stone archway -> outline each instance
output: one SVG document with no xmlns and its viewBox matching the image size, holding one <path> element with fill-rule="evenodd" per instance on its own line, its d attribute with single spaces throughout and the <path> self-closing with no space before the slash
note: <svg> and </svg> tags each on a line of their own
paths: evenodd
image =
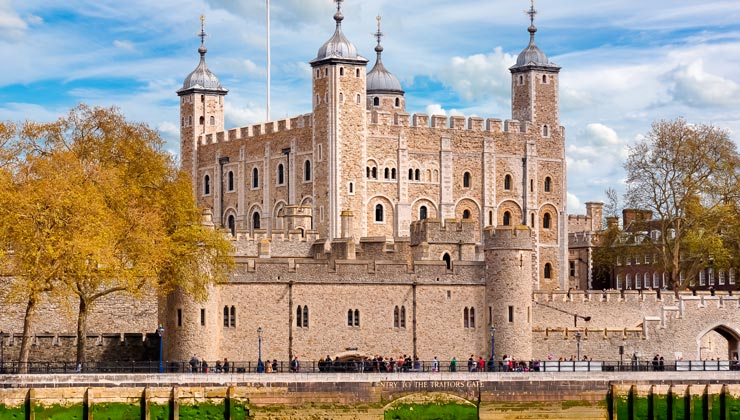
<svg viewBox="0 0 740 420">
<path fill-rule="evenodd" d="M 698 336 L 698 355 L 700 360 L 736 360 L 740 351 L 740 335 L 730 327 L 720 324 L 706 331 Z"/>
</svg>

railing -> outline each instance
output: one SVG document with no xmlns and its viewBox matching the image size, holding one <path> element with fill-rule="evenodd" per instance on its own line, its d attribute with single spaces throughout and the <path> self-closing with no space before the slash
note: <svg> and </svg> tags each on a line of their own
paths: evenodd
<svg viewBox="0 0 740 420">
<path fill-rule="evenodd" d="M 188 361 L 167 361 L 163 363 L 164 373 L 173 374 L 193 373 L 210 374 L 275 373 L 398 373 L 433 372 L 467 372 L 472 373 L 487 372 L 625 372 L 700 371 L 730 371 L 740 370 L 739 361 L 684 361 L 662 362 L 649 360 L 645 361 L 532 361 L 524 362 L 484 361 L 482 368 L 479 362 L 470 365 L 466 360 L 454 364 L 450 362 L 420 361 L 398 364 L 387 361 L 365 360 L 367 361 L 334 361 L 329 363 L 322 361 L 301 361 L 297 369 L 288 361 L 271 362 L 265 361 L 260 369 L 257 361 L 243 361 L 223 363 L 208 362 L 192 363 Z M 90 362 L 80 365 L 74 362 L 30 362 L 23 364 L 13 361 L 4 361 L 0 366 L 0 374 L 16 374 L 21 373 L 38 374 L 106 373 L 129 374 L 153 374 L 159 372 L 159 361 L 132 362 Z"/>
</svg>

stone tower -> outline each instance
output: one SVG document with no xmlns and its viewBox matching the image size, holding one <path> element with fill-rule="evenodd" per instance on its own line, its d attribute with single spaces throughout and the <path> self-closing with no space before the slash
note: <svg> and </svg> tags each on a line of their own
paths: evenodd
<svg viewBox="0 0 740 420">
<path fill-rule="evenodd" d="M 536 26 L 533 21 L 537 13 L 533 2 L 529 11 L 530 25 L 528 29 L 530 36 L 529 44 L 518 56 L 516 64 L 509 69 L 512 75 L 512 118 L 519 121 L 522 128 L 527 133 L 524 147 L 522 189 L 522 224 L 532 227 L 535 235 L 534 273 L 533 282 L 540 289 L 566 288 L 567 275 L 567 211 L 565 141 L 564 129 L 559 124 L 558 97 L 560 67 L 549 61 L 546 55 L 535 43 Z"/>
<path fill-rule="evenodd" d="M 326 182 L 316 183 L 314 192 L 315 204 L 314 218 L 318 217 L 317 227 L 321 236 L 332 238 L 340 238 L 341 216 L 342 211 L 350 211 L 364 221 L 366 211 L 364 201 L 366 190 L 364 175 L 366 155 L 366 69 L 368 60 L 357 53 L 357 49 L 343 34 L 341 25 L 344 18 L 341 8 L 343 0 L 336 0 L 337 9 L 334 19 L 336 23 L 335 33 L 319 50 L 316 58 L 311 61 L 313 80 L 313 143 L 315 158 L 315 179 L 324 178 Z M 361 227 L 355 226 L 354 237 L 361 237 Z"/>
<path fill-rule="evenodd" d="M 495 328 L 495 351 L 497 360 L 501 360 L 504 354 L 511 356 L 519 360 L 530 360 L 532 356 L 532 300 L 533 284 L 530 280 L 532 276 L 533 236 L 531 229 L 525 226 L 510 227 L 486 228 L 484 233 L 486 273 L 486 303 L 491 313 L 492 324 Z"/>
<path fill-rule="evenodd" d="M 201 45 L 198 50 L 200 57 L 200 61 L 196 69 L 185 78 L 182 88 L 177 91 L 180 101 L 181 133 L 181 147 L 180 151 L 182 168 L 190 173 L 196 191 L 202 183 L 198 182 L 197 157 L 197 138 L 201 135 L 217 133 L 224 130 L 224 96 L 229 92 L 221 84 L 218 78 L 208 68 L 205 61 L 206 52 L 204 22 L 205 18 L 201 15 L 201 31 L 198 35 L 201 39 Z M 210 179 L 208 188 L 212 190 L 214 185 L 218 185 L 216 180 Z"/>
</svg>

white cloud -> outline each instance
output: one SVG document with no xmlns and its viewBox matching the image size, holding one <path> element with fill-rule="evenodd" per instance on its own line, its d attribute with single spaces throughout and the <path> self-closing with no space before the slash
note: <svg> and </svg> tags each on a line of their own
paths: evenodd
<svg viewBox="0 0 740 420">
<path fill-rule="evenodd" d="M 732 80 L 705 72 L 703 60 L 699 59 L 690 63 L 680 65 L 669 74 L 674 84 L 670 91 L 674 100 L 682 102 L 693 107 L 720 106 L 736 105 L 740 104 L 740 86 Z"/>
<path fill-rule="evenodd" d="M 510 96 L 510 88 L 511 78 L 508 68 L 515 63 L 516 59 L 514 55 L 504 53 L 502 47 L 496 47 L 493 52 L 486 54 L 476 54 L 465 57 L 453 57 L 445 68 L 438 74 L 433 76 L 439 79 L 447 86 L 451 87 L 466 101 L 476 100 L 492 96 Z"/>
<path fill-rule="evenodd" d="M 228 127 L 242 127 L 264 121 L 266 113 L 265 108 L 259 106 L 251 102 L 243 107 L 237 107 L 226 102 L 224 111 L 226 122 Z"/>
<path fill-rule="evenodd" d="M 580 199 L 574 194 L 568 191 L 567 196 L 567 205 L 569 214 L 580 214 L 585 213 L 585 207 L 582 203 Z"/>
<path fill-rule="evenodd" d="M 135 50 L 135 45 L 131 42 L 129 41 L 115 40 L 113 42 L 113 46 L 117 48 L 131 52 Z"/>
<path fill-rule="evenodd" d="M 448 112 L 439 104 L 431 104 L 426 107 L 425 114 L 430 115 L 448 115 Z"/>
<path fill-rule="evenodd" d="M 10 0 L 0 0 L 0 37 L 4 36 L 12 39 L 20 37 L 24 33 L 28 26 L 26 22 L 19 16 L 11 4 Z"/>
</svg>

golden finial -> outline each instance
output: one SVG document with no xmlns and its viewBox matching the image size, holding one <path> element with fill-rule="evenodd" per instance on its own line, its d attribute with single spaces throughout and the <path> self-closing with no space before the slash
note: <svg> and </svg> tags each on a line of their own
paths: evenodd
<svg viewBox="0 0 740 420">
<path fill-rule="evenodd" d="M 379 14 L 376 18 L 378 27 L 378 32 L 380 32 L 381 28 L 381 21 L 382 19 L 380 15 Z"/>
</svg>

